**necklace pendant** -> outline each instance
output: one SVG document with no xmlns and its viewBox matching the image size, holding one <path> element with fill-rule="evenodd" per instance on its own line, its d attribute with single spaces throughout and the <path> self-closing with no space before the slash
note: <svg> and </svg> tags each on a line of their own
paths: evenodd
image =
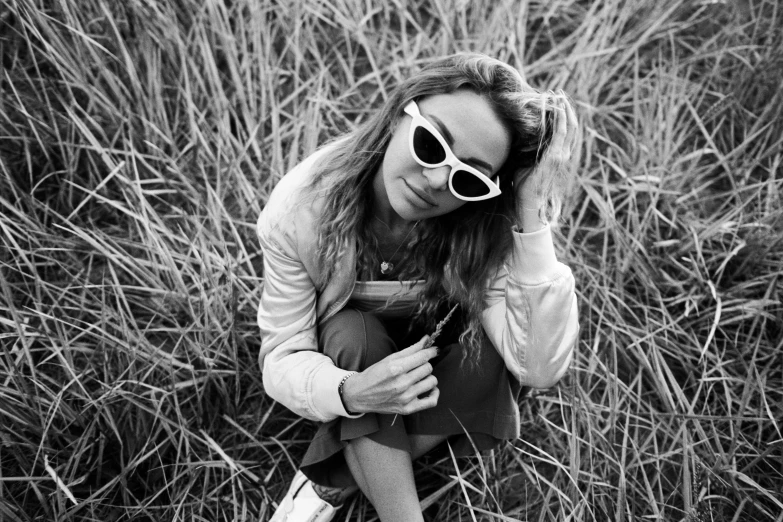
<svg viewBox="0 0 783 522">
<path fill-rule="evenodd" d="M 394 265 L 391 263 L 384 261 L 383 261 L 380 266 L 381 266 L 381 274 L 386 275 L 387 275 L 394 269 Z"/>
</svg>

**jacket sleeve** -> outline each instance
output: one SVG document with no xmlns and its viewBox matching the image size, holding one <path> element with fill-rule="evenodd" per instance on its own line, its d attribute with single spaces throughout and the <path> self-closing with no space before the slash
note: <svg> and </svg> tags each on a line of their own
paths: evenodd
<svg viewBox="0 0 783 522">
<path fill-rule="evenodd" d="M 482 315 L 482 325 L 505 362 L 508 369 L 522 385 L 538 388 L 547 388 L 556 384 L 568 368 L 578 336 L 579 329 L 573 276 L 570 269 L 556 260 L 550 227 L 547 226 L 535 232 L 525 233 L 514 232 L 514 244 L 512 254 L 505 267 L 489 284 L 486 295 L 486 308 Z"/>
<path fill-rule="evenodd" d="M 321 422 L 327 422 L 339 416 L 350 416 L 345 410 L 338 393 L 338 386 L 341 379 L 351 372 L 337 368 L 329 357 L 317 351 L 316 290 L 300 260 L 290 255 L 279 243 L 272 239 L 259 227 L 259 234 L 264 260 L 264 282 L 257 318 L 261 333 L 261 350 L 259 356 L 264 388 L 268 395 L 302 417 Z"/>
<path fill-rule="evenodd" d="M 296 187 L 300 185 L 314 161 L 316 153 L 296 167 L 279 182 L 258 219 L 257 230 L 264 262 L 264 279 L 257 316 L 261 337 L 259 360 L 264 388 L 268 395 L 302 417 L 316 421 L 327 422 L 339 416 L 357 417 L 346 412 L 338 392 L 339 381 L 351 372 L 336 367 L 331 359 L 318 351 L 317 320 L 316 305 L 317 301 L 316 288 L 302 260 L 297 242 L 297 220 L 286 210 L 297 207 L 292 199 L 296 197 Z"/>
</svg>

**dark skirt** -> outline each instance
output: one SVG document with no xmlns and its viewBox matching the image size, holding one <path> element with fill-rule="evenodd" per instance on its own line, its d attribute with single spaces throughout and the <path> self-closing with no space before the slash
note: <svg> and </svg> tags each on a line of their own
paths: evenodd
<svg viewBox="0 0 783 522">
<path fill-rule="evenodd" d="M 346 486 L 353 482 L 342 452 L 350 440 L 364 436 L 386 446 L 411 452 L 407 434 L 446 435 L 456 456 L 465 456 L 491 449 L 502 441 L 518 439 L 520 422 L 517 401 L 521 386 L 507 370 L 501 357 L 488 340 L 481 349 L 477 364 L 461 363 L 462 351 L 454 324 L 459 321 L 452 321 L 435 344 L 442 348 L 449 345 L 451 351 L 434 366 L 433 373 L 437 378 L 440 394 L 437 406 L 408 415 L 396 415 L 368 413 L 356 419 L 343 417 L 321 424 L 302 461 L 301 470 L 313 482 L 327 486 Z M 319 326 L 319 349 L 331 358 L 340 369 L 361 371 L 396 351 L 412 345 L 424 335 L 424 330 L 409 329 L 408 319 L 380 319 L 373 314 L 346 308 Z"/>
</svg>

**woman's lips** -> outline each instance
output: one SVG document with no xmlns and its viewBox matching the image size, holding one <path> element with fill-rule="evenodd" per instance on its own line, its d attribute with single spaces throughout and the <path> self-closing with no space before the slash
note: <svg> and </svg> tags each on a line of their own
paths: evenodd
<svg viewBox="0 0 783 522">
<path fill-rule="evenodd" d="M 428 209 L 437 206 L 437 205 L 431 198 L 427 196 L 425 192 L 415 187 L 409 183 L 405 180 L 403 180 L 406 185 L 414 195 L 413 201 L 415 205 L 424 208 Z"/>
</svg>

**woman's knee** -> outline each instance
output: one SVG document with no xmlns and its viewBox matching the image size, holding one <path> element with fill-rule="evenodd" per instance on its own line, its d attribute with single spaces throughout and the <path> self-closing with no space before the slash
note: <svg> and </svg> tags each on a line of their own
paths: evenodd
<svg viewBox="0 0 783 522">
<path fill-rule="evenodd" d="M 380 320 L 372 314 L 348 308 L 342 310 L 319 326 L 319 346 L 322 352 L 331 358 L 338 367 L 348 370 L 361 371 L 381 360 L 396 351 L 396 346 L 387 333 L 385 328 Z"/>
</svg>

